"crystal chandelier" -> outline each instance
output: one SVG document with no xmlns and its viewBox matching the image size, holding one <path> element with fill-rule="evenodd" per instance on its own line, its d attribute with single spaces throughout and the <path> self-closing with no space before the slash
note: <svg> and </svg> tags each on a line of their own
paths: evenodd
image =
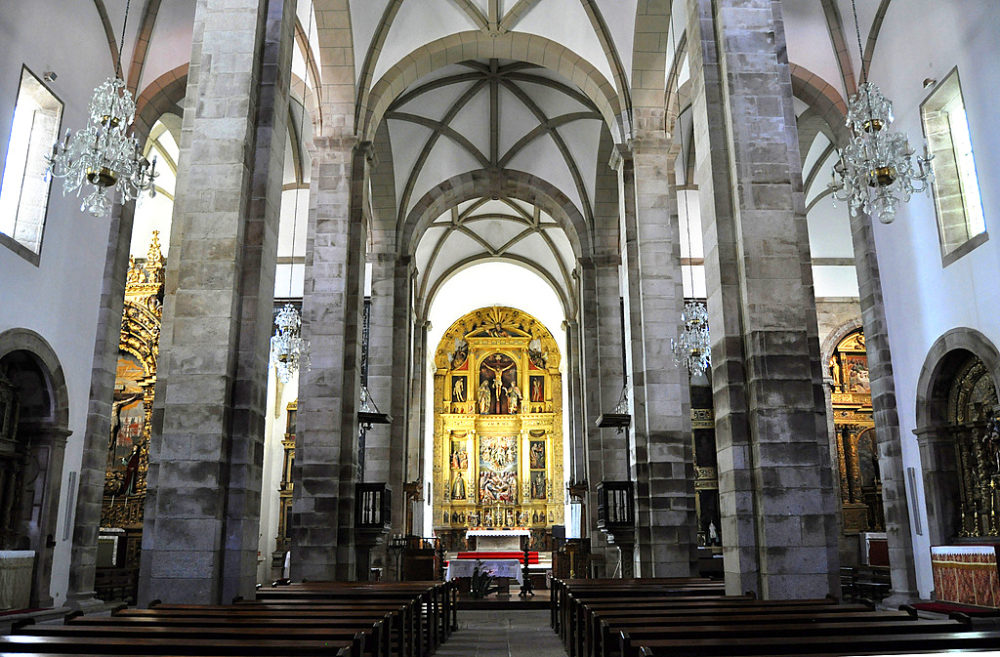
<svg viewBox="0 0 1000 657">
<path fill-rule="evenodd" d="M 711 344 L 710 340 L 707 307 L 699 301 L 690 300 L 685 303 L 685 308 L 680 318 L 685 327 L 677 339 L 671 339 L 671 348 L 673 352 L 675 363 L 679 366 L 686 366 L 692 376 L 702 375 L 711 366 Z"/>
<path fill-rule="evenodd" d="M 64 180 L 64 194 L 75 192 L 79 196 L 85 182 L 92 188 L 81 205 L 81 209 L 94 216 L 105 216 L 110 212 L 111 202 L 105 193 L 112 187 L 121 193 L 123 203 L 133 200 L 142 192 L 148 190 L 155 196 L 154 182 L 156 158 L 151 162 L 144 157 L 138 141 L 129 131 L 134 120 L 136 105 L 120 74 L 120 64 L 129 8 L 127 2 L 115 77 L 110 77 L 97 87 L 89 104 L 89 118 L 86 127 L 74 134 L 68 129 L 61 144 L 57 141 L 47 159 L 49 165 L 47 174 Z"/>
<path fill-rule="evenodd" d="M 851 132 L 851 140 L 843 149 L 840 160 L 833 168 L 833 182 L 829 185 L 835 200 L 848 201 L 852 216 L 862 210 L 870 215 L 877 215 L 881 223 L 891 223 L 894 219 L 899 201 L 908 202 L 913 193 L 926 191 L 933 181 L 933 171 L 929 165 L 932 155 L 916 156 L 904 134 L 891 132 L 890 127 L 894 119 L 892 105 L 875 84 L 867 80 L 867 71 L 862 64 L 862 83 L 857 93 L 850 98 L 846 124 Z M 853 0 L 852 7 L 856 28 L 860 60 L 864 62 L 856 8 Z"/>
<path fill-rule="evenodd" d="M 301 337 L 301 317 L 293 304 L 287 302 L 275 318 L 276 333 L 270 338 L 270 359 L 276 370 L 276 377 L 285 384 L 290 380 L 293 374 L 301 368 L 309 368 L 309 343 Z"/>
</svg>

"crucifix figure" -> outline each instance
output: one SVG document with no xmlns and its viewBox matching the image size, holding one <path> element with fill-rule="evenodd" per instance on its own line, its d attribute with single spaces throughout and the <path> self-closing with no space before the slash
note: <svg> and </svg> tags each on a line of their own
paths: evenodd
<svg viewBox="0 0 1000 657">
<path fill-rule="evenodd" d="M 493 382 L 496 400 L 494 413 L 499 415 L 500 411 L 502 386 L 502 373 L 515 366 L 513 362 L 506 366 L 507 367 L 497 368 L 491 367 L 485 360 L 482 365 L 491 371 L 495 374 Z"/>
</svg>

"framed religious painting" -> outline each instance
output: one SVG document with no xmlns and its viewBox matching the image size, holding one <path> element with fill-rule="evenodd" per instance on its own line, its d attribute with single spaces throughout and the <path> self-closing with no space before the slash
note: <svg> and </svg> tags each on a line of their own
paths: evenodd
<svg viewBox="0 0 1000 657">
<path fill-rule="evenodd" d="M 529 468 L 533 470 L 546 468 L 546 463 L 545 440 L 531 440 L 529 443 Z"/>
<path fill-rule="evenodd" d="M 529 377 L 529 398 L 532 403 L 543 403 L 545 400 L 545 376 L 533 376 L 535 375 Z"/>
</svg>

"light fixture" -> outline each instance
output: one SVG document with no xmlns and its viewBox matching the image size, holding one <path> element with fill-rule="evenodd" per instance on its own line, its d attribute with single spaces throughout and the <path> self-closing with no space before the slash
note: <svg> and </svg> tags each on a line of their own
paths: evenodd
<svg viewBox="0 0 1000 657">
<path fill-rule="evenodd" d="M 270 340 L 270 359 L 276 370 L 276 377 L 285 384 L 290 380 L 293 374 L 303 368 L 309 369 L 309 342 L 301 337 L 301 318 L 298 311 L 292 303 L 286 303 L 275 319 L 275 333 Z"/>
<path fill-rule="evenodd" d="M 74 134 L 68 129 L 62 142 L 53 145 L 46 174 L 64 180 L 64 194 L 75 192 L 79 196 L 85 182 L 93 188 L 81 205 L 81 209 L 94 216 L 105 216 L 110 212 L 111 202 L 106 193 L 112 187 L 122 194 L 122 203 L 132 200 L 147 189 L 155 196 L 154 186 L 156 158 L 151 162 L 144 157 L 139 142 L 130 131 L 135 115 L 136 105 L 121 75 L 121 60 L 129 7 L 127 1 L 114 78 L 110 77 L 96 88 L 89 106 L 89 118 L 86 127 Z"/>
<path fill-rule="evenodd" d="M 275 367 L 277 379 L 286 384 L 296 372 L 303 368 L 309 369 L 310 358 L 309 354 L 310 342 L 301 337 L 301 316 L 293 303 L 286 303 L 275 319 L 275 332 L 270 341 L 270 362 Z M 297 227 L 299 191 L 297 186 L 294 191 L 293 220 L 291 248 L 291 255 L 294 260 Z M 310 10 L 306 44 L 306 48 L 311 48 L 312 13 Z M 301 139 L 305 117 L 305 107 L 303 106 L 297 133 Z M 289 264 L 289 289 L 288 296 L 292 297 L 293 264 Z"/>
<path fill-rule="evenodd" d="M 690 376 L 699 376 L 711 367 L 711 345 L 707 309 L 704 303 L 691 299 L 685 301 L 684 310 L 680 317 L 683 327 L 677 338 L 671 338 L 671 348 L 675 365 L 687 367 Z M 695 281 L 694 272 L 693 251 L 691 235 L 691 219 L 688 204 L 688 196 L 685 192 L 684 197 L 686 240 L 687 238 L 689 277 L 693 294 Z M 679 135 L 681 144 L 680 157 L 684 157 L 688 152 L 684 144 L 684 131 L 679 114 L 675 121 L 675 130 Z M 673 39 L 676 32 L 673 28 L 673 18 L 671 18 L 671 34 Z M 672 44 L 676 52 L 676 41 Z"/>
<path fill-rule="evenodd" d="M 899 202 L 908 202 L 913 193 L 926 191 L 933 181 L 933 172 L 928 162 L 934 157 L 925 151 L 924 156 L 916 156 L 905 134 L 890 132 L 890 126 L 894 120 L 892 102 L 885 97 L 876 85 L 868 80 L 861 41 L 859 24 L 854 0 L 852 6 L 858 44 L 862 81 L 857 93 L 850 98 L 846 121 L 851 137 L 833 171 L 833 181 L 830 186 L 834 199 L 848 202 L 852 215 L 857 215 L 861 209 L 870 215 L 876 215 L 882 223 L 890 223 L 894 220 Z"/>
<path fill-rule="evenodd" d="M 709 330 L 707 307 L 702 303 L 695 300 L 687 300 L 680 318 L 685 327 L 676 340 L 671 338 L 671 347 L 673 352 L 675 364 L 686 367 L 692 376 L 699 376 L 711 367 L 711 344 Z"/>
<path fill-rule="evenodd" d="M 611 413 L 604 413 L 599 416 L 596 423 L 598 428 L 615 428 L 620 434 L 630 426 L 631 418 L 628 401 L 628 386 L 626 380 L 623 384 L 619 399 L 614 409 Z"/>
<path fill-rule="evenodd" d="M 380 412 L 375 402 L 371 398 L 370 394 L 366 386 L 361 386 L 360 404 L 358 412 L 358 418 L 360 426 L 366 431 L 371 429 L 375 424 L 390 424 L 392 419 L 388 414 Z"/>
</svg>

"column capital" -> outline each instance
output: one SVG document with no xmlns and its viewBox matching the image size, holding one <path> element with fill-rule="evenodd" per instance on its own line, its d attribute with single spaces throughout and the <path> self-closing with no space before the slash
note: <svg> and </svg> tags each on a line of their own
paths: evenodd
<svg viewBox="0 0 1000 657">
<path fill-rule="evenodd" d="M 608 164 L 611 169 L 620 172 L 622 166 L 626 160 L 631 160 L 633 155 L 631 141 L 624 144 L 615 144 L 612 148 Z"/>
</svg>

